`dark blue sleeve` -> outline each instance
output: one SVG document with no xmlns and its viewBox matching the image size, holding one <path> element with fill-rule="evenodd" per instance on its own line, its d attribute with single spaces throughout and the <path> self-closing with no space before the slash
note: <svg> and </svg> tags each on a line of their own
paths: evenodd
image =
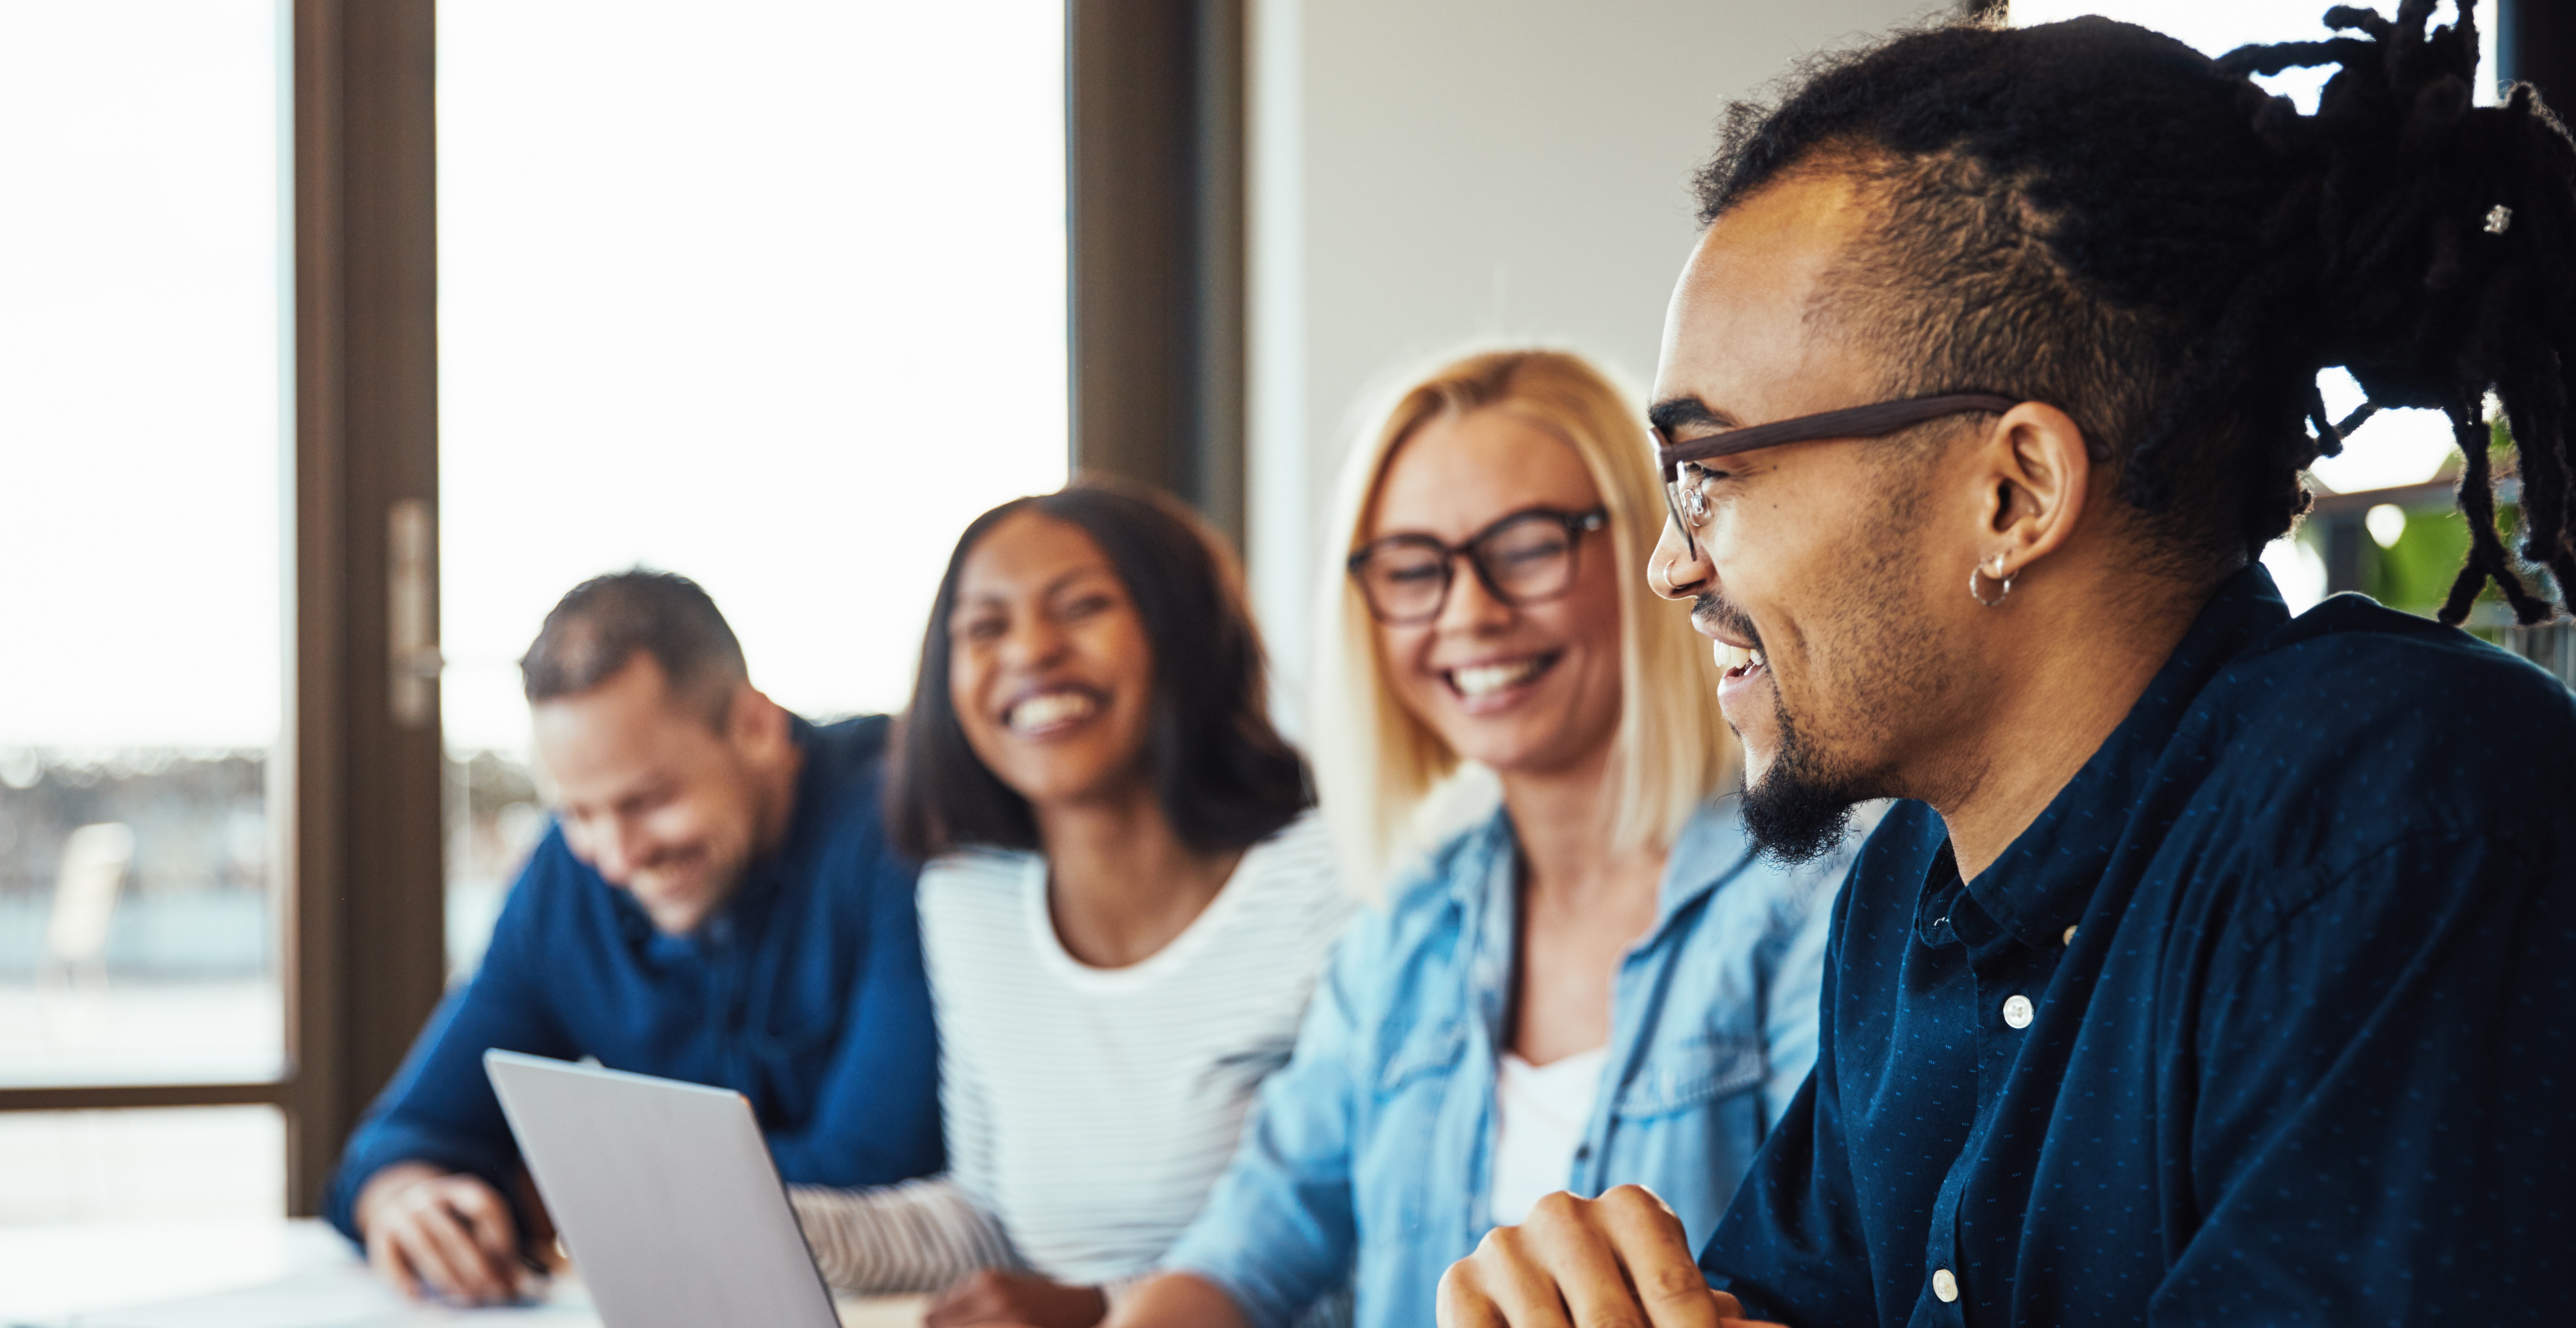
<svg viewBox="0 0 2576 1328">
<path fill-rule="evenodd" d="M 864 876 L 870 896 L 866 947 L 838 1047 L 828 1068 L 812 1116 L 796 1131 L 773 1131 L 767 1139 L 782 1177 L 791 1183 L 848 1187 L 884 1184 L 937 1173 L 945 1167 L 937 1089 L 937 1042 L 916 911 L 914 870 L 871 835 L 849 869 Z"/>
<path fill-rule="evenodd" d="M 1825 949 L 1815 1064 L 1764 1144 L 1729 1209 L 1701 1251 L 1700 1263 L 1712 1284 L 1736 1294 L 1752 1319 L 1786 1321 L 1807 1328 L 1878 1323 L 1869 1255 L 1841 1125 L 1842 1105 L 1835 1071 L 1835 1014 L 1843 997 L 1844 952 L 1859 891 L 1857 879 L 1838 896 Z"/>
<path fill-rule="evenodd" d="M 578 1054 L 544 998 L 545 933 L 564 924 L 549 916 L 572 886 L 578 867 L 556 831 L 549 831 L 514 884 L 479 970 L 469 983 L 443 1000 L 390 1083 L 357 1124 L 326 1193 L 324 1216 L 345 1235 L 357 1241 L 353 1209 L 358 1193 L 377 1171 L 396 1162 L 421 1161 L 479 1176 L 505 1195 L 512 1195 L 521 1157 L 481 1063 L 484 1050 L 497 1048 L 569 1059 Z"/>
</svg>

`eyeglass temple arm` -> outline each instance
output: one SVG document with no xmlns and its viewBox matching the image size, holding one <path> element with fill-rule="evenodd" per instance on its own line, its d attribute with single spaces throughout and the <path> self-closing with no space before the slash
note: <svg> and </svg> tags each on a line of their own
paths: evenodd
<svg viewBox="0 0 2576 1328">
<path fill-rule="evenodd" d="M 1658 446 L 1658 459 L 1667 482 L 1679 482 L 1681 464 L 1714 459 L 1756 449 L 1818 439 L 1879 437 L 1941 416 L 1978 411 L 2002 414 L 2020 403 L 2018 399 L 1990 393 L 1958 393 L 1871 404 L 1730 430 L 1691 441 Z"/>
</svg>

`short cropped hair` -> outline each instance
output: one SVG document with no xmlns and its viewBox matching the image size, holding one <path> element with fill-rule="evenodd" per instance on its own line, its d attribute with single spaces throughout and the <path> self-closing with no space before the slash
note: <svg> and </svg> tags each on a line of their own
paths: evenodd
<svg viewBox="0 0 2576 1328">
<path fill-rule="evenodd" d="M 1245 848 L 1273 835 L 1313 803 L 1304 760 L 1274 729 L 1268 714 L 1264 656 L 1236 561 L 1219 536 L 1179 503 L 1149 489 L 1091 478 L 1055 493 L 1012 500 L 979 516 L 959 538 L 940 582 L 925 630 L 913 696 L 896 734 L 886 820 L 896 845 L 919 860 L 970 846 L 1039 851 L 1042 847 L 1029 803 L 991 772 L 969 745 L 951 701 L 951 622 L 963 569 L 975 547 L 1003 522 L 1026 512 L 1081 528 L 1108 559 L 1135 606 L 1154 661 L 1146 760 L 1159 803 L 1178 838 L 1197 852 Z"/>
<path fill-rule="evenodd" d="M 720 731 L 725 725 L 734 690 L 748 678 L 746 661 L 737 638 L 705 590 L 686 576 L 639 567 L 592 578 L 571 589 L 551 610 L 520 664 L 526 698 L 531 705 L 592 690 L 626 667 L 639 652 L 652 658 L 662 671 L 673 697 L 689 704 Z"/>
<path fill-rule="evenodd" d="M 1370 889 L 1408 848 L 1417 813 L 1460 764 L 1459 754 L 1405 707 L 1387 678 L 1367 604 L 1344 566 L 1372 536 L 1368 523 L 1387 469 L 1401 446 L 1432 422 L 1489 410 L 1509 416 L 1563 441 L 1580 457 L 1609 514 L 1603 547 L 1615 564 L 1620 627 L 1622 699 L 1609 775 L 1618 816 L 1612 836 L 1617 847 L 1668 847 L 1702 802 L 1724 791 L 1734 774 L 1735 745 L 1715 702 L 1719 674 L 1682 606 L 1663 602 L 1650 590 L 1644 572 L 1667 512 L 1640 405 L 1591 362 L 1562 351 L 1515 349 L 1469 355 L 1420 374 L 1377 419 L 1346 460 L 1326 551 L 1314 701 L 1323 804 L 1351 882 Z"/>
</svg>

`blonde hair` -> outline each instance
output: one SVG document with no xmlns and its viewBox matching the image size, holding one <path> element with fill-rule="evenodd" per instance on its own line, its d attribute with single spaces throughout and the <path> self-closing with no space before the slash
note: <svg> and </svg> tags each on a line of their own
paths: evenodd
<svg viewBox="0 0 2576 1328">
<path fill-rule="evenodd" d="M 1314 695 L 1316 769 L 1324 808 L 1355 884 L 1372 885 L 1426 834 L 1454 827 L 1420 825 L 1435 793 L 1460 770 L 1461 758 L 1433 730 L 1405 708 L 1387 679 L 1372 617 L 1343 563 L 1370 537 L 1366 526 L 1385 472 L 1396 450 L 1428 423 L 1485 410 L 1503 411 L 1558 438 L 1578 453 L 1603 500 L 1619 589 L 1622 705 L 1608 777 L 1616 813 L 1611 850 L 1667 849 L 1686 820 L 1733 775 L 1735 746 L 1715 703 L 1718 670 L 1681 606 L 1663 601 L 1647 587 L 1644 571 L 1667 512 L 1647 436 L 1627 396 L 1603 371 L 1569 352 L 1523 349 L 1478 353 L 1447 363 L 1407 387 L 1347 458 L 1337 496 L 1319 624 Z"/>
</svg>

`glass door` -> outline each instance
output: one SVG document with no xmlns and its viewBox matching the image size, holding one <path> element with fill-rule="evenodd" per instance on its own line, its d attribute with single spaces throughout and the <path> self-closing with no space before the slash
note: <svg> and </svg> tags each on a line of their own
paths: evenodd
<svg viewBox="0 0 2576 1328">
<path fill-rule="evenodd" d="M 554 600 L 585 577 L 642 563 L 692 576 L 706 586 L 742 638 L 755 682 L 789 708 L 813 718 L 901 707 L 934 585 L 953 539 L 973 515 L 1006 497 L 1058 487 L 1066 475 L 1064 7 L 1055 0 L 967 5 L 801 0 L 718 7 L 628 0 L 443 0 L 438 9 L 441 637 L 449 779 L 449 959 L 459 973 L 478 958 L 510 877 L 544 823 L 515 666 Z"/>
<path fill-rule="evenodd" d="M 0 702 L 0 1089 L 268 1083 L 283 1073 L 280 735 L 287 311 L 287 12 L 280 0 L 0 0 L 0 173 L 11 200 L 0 212 Z M 0 1114 L 0 1223 L 283 1210 L 283 1123 L 270 1105 Z"/>
</svg>

